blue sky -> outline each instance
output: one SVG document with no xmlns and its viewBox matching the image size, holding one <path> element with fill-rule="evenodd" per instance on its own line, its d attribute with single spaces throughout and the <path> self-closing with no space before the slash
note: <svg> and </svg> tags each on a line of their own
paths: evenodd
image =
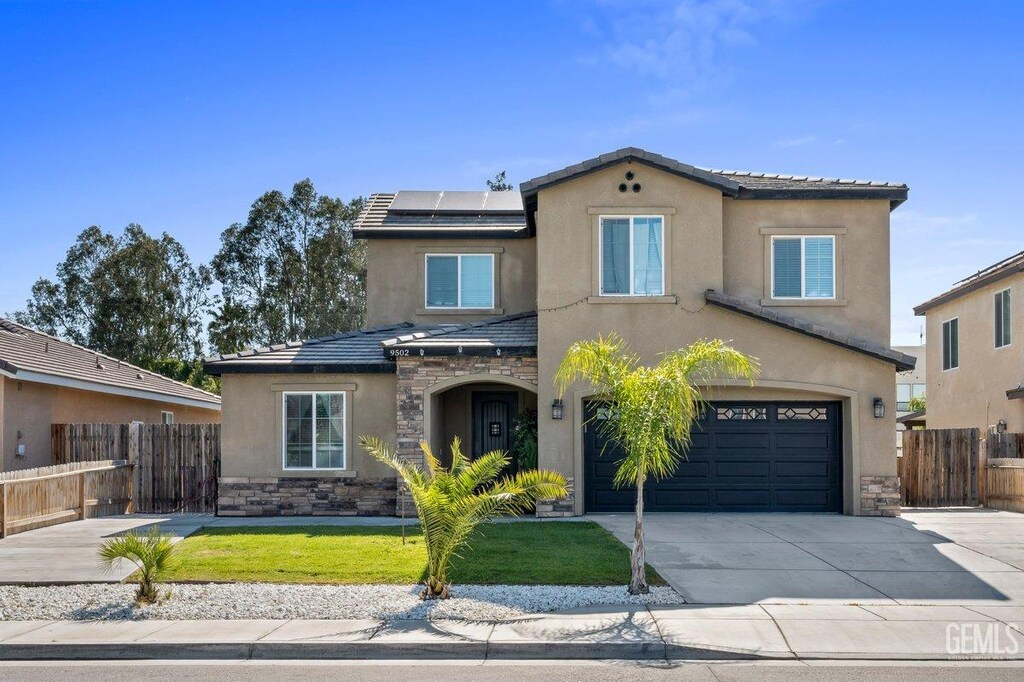
<svg viewBox="0 0 1024 682">
<path fill-rule="evenodd" d="M 621 0 L 482 3 L 372 2 L 0 2 L 0 230 L 4 268 L 0 312 L 21 308 L 33 281 L 52 272 L 79 230 L 94 223 L 116 232 L 131 221 L 176 236 L 198 261 L 214 255 L 222 228 L 243 219 L 257 195 L 310 176 L 320 191 L 344 197 L 405 188 L 482 188 L 483 180 L 503 168 L 517 182 L 622 146 L 635 145 L 700 166 L 906 181 L 912 198 L 893 215 L 893 341 L 913 344 L 921 324 L 909 308 L 980 268 L 1024 248 L 1019 189 L 1024 148 L 1024 3 L 873 1 Z"/>
</svg>

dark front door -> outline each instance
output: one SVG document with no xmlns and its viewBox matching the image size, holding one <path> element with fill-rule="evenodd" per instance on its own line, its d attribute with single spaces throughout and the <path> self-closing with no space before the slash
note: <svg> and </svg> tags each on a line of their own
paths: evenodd
<svg viewBox="0 0 1024 682">
<path fill-rule="evenodd" d="M 475 458 L 494 450 L 509 452 L 512 424 L 516 414 L 517 396 L 515 392 L 501 391 L 503 392 L 473 392 L 472 397 L 473 427 L 472 457 Z"/>
<path fill-rule="evenodd" d="M 645 487 L 645 511 L 795 511 L 841 512 L 841 404 L 837 402 L 748 402 L 712 403 L 694 429 L 690 450 L 673 475 Z M 600 428 L 593 421 L 584 428 L 585 479 L 584 504 L 586 512 L 632 512 L 635 501 L 635 489 L 616 489 L 611 481 L 623 451 L 602 437 Z M 601 403 L 588 403 L 587 416 L 600 415 Z"/>
</svg>

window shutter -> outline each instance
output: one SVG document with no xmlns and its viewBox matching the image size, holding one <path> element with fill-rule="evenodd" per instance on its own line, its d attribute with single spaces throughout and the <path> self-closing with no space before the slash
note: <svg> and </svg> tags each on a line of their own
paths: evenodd
<svg viewBox="0 0 1024 682">
<path fill-rule="evenodd" d="M 788 298 L 798 298 L 802 296 L 801 278 L 801 238 L 775 238 L 773 242 L 773 297 Z"/>
<path fill-rule="evenodd" d="M 629 294 L 629 219 L 602 219 L 602 276 L 601 289 L 603 294 Z"/>
<path fill-rule="evenodd" d="M 493 308 L 493 257 L 488 255 L 467 255 L 461 257 L 461 307 L 466 308 Z"/>
<path fill-rule="evenodd" d="M 458 307 L 458 256 L 427 256 L 427 297 L 426 306 L 431 307 Z"/>
</svg>

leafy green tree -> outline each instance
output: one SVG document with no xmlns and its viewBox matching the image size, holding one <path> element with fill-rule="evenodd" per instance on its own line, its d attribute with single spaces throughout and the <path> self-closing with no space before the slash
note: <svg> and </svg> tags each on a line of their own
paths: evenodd
<svg viewBox="0 0 1024 682">
<path fill-rule="evenodd" d="M 155 525 L 144 535 L 132 532 L 105 540 L 98 552 L 101 563 L 111 571 L 120 560 L 130 561 L 138 567 L 138 586 L 135 597 L 137 604 L 153 603 L 161 599 L 156 584 L 157 580 L 171 568 L 175 547 L 172 536 L 163 534 Z"/>
<path fill-rule="evenodd" d="M 911 412 L 926 411 L 926 396 L 916 396 L 911 398 L 908 404 L 909 411 Z"/>
<path fill-rule="evenodd" d="M 630 594 L 648 593 L 643 523 L 644 487 L 649 477 L 657 480 L 672 474 L 689 447 L 693 425 L 702 413 L 705 400 L 701 390 L 716 379 L 740 377 L 752 382 L 758 373 L 758 362 L 718 340 L 700 340 L 683 349 L 666 353 L 658 364 L 652 367 L 645 366 L 617 334 L 591 341 L 576 342 L 569 348 L 556 373 L 555 384 L 561 397 L 575 381 L 585 381 L 610 403 L 607 419 L 595 422 L 606 437 L 621 446 L 626 456 L 618 463 L 614 482 L 616 486 L 636 486 L 636 497 L 634 541 L 631 553 Z"/>
<path fill-rule="evenodd" d="M 222 233 L 220 249 L 213 259 L 213 271 L 221 286 L 222 303 L 209 326 L 210 343 L 218 352 L 232 352 L 251 346 L 272 344 L 360 328 L 365 319 L 365 244 L 352 238 L 352 223 L 362 209 L 363 200 L 358 198 L 348 202 L 317 193 L 311 181 L 306 179 L 294 184 L 290 197 L 276 190 L 265 193 L 254 202 L 246 222 L 233 224 Z"/>
<path fill-rule="evenodd" d="M 514 185 L 510 182 L 506 180 L 506 171 L 503 170 L 496 174 L 494 178 L 486 180 L 486 183 L 490 191 L 510 191 L 515 189 Z"/>
<path fill-rule="evenodd" d="M 500 451 L 494 451 L 470 461 L 462 454 L 460 441 L 456 436 L 451 445 L 452 464 L 450 468 L 443 467 L 426 442 L 420 444 L 427 465 L 425 470 L 401 458 L 378 438 L 362 437 L 359 442 L 374 458 L 394 469 L 406 484 L 418 514 L 428 557 L 427 578 L 421 597 L 425 599 L 445 599 L 451 595 L 448 573 L 451 562 L 467 547 L 479 524 L 491 518 L 522 513 L 539 499 L 563 499 L 568 495 L 566 478 L 559 473 L 541 470 L 527 470 L 496 480 L 509 463 L 508 455 Z"/>
<path fill-rule="evenodd" d="M 202 355 L 203 319 L 213 305 L 211 270 L 205 265 L 193 266 L 183 246 L 166 233 L 154 238 L 137 224 L 129 224 L 120 236 L 113 236 L 95 225 L 82 231 L 57 268 L 55 280 L 40 278 L 34 285 L 25 310 L 15 314 L 15 319 L 24 324 L 149 369 L 168 359 L 191 362 Z"/>
</svg>

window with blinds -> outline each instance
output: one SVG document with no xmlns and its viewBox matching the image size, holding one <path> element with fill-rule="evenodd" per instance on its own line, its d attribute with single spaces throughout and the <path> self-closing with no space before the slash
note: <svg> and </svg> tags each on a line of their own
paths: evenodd
<svg viewBox="0 0 1024 682">
<path fill-rule="evenodd" d="M 994 344 L 996 349 L 1011 345 L 1011 329 L 1012 325 L 1011 304 L 1011 289 L 1006 289 L 995 294 L 994 301 L 994 312 L 995 334 Z"/>
<path fill-rule="evenodd" d="M 494 307 L 494 254 L 489 254 L 426 254 L 425 281 L 426 308 L 436 308 L 490 309 Z"/>
<path fill-rule="evenodd" d="M 660 216 L 628 216 L 616 217 L 602 216 L 600 220 L 600 271 L 601 295 L 614 296 L 659 296 L 664 294 L 664 219 Z"/>
<path fill-rule="evenodd" d="M 782 299 L 835 299 L 835 236 L 830 236 L 772 237 L 772 297 Z"/>
</svg>

